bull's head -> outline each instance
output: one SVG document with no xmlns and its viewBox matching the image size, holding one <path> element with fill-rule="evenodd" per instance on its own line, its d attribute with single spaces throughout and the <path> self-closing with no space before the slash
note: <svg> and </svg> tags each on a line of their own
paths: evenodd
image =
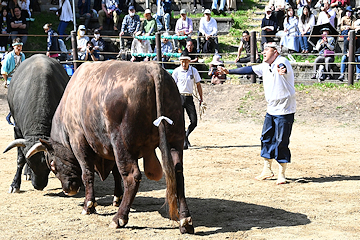
<svg viewBox="0 0 360 240">
<path fill-rule="evenodd" d="M 41 152 L 45 152 L 46 160 L 48 166 L 51 170 L 61 182 L 63 191 L 67 195 L 72 196 L 76 194 L 80 189 L 82 181 L 81 180 L 81 174 L 82 172 L 79 164 L 72 151 L 60 144 L 51 140 L 47 141 L 40 138 L 40 143 L 35 144 L 27 153 L 26 156 L 28 158 Z"/>
<path fill-rule="evenodd" d="M 35 189 L 39 190 L 43 190 L 47 185 L 48 181 L 48 176 L 50 172 L 49 168 L 47 166 L 45 159 L 44 153 L 38 153 L 34 155 L 33 154 L 30 158 L 26 158 L 26 162 L 31 169 L 32 169 L 31 174 L 32 185 L 33 185 Z M 16 139 L 9 144 L 5 150 L 4 153 L 15 147 L 21 147 L 20 151 L 19 154 L 22 154 L 30 149 L 34 143 L 34 141 L 33 140 L 23 139 Z"/>
</svg>

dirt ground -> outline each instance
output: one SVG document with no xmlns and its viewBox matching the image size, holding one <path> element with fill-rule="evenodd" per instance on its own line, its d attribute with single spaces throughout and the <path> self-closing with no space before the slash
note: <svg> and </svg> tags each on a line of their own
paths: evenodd
<svg viewBox="0 0 360 240">
<path fill-rule="evenodd" d="M 168 219 L 166 207 L 164 206 L 165 184 L 163 179 L 158 182 L 148 180 L 144 175 L 136 198 L 132 206 L 129 222 L 125 228 L 116 230 L 107 227 L 118 208 L 111 206 L 113 186 L 112 176 L 102 183 L 98 177 L 95 189 L 98 203 L 97 213 L 89 216 L 81 215 L 84 194 L 83 190 L 76 197 L 67 197 L 62 192 L 60 182 L 51 174 L 48 186 L 42 191 L 36 191 L 28 181 L 23 180 L 20 194 L 11 194 L 7 193 L 16 169 L 16 149 L 0 156 L 0 198 L 2 199 L 0 207 L 0 239 L 260 239 L 359 239 L 360 201 L 359 120 L 360 91 L 342 88 L 327 90 L 320 89 L 302 90 L 297 91 L 297 101 L 298 109 L 291 139 L 292 162 L 287 169 L 288 184 L 276 186 L 276 178 L 265 181 L 257 181 L 253 178 L 261 172 L 263 161 L 259 155 L 260 149 L 259 139 L 266 106 L 261 85 L 230 85 L 212 86 L 204 84 L 204 96 L 208 108 L 189 140 L 193 146 L 184 152 L 184 170 L 187 201 L 192 215 L 195 228 L 195 235 L 181 235 L 176 225 Z M 5 149 L 7 143 L 13 140 L 13 128 L 4 121 L 8 111 L 5 89 L 0 89 L 0 126 L 1 134 L 0 149 Z M 277 163 L 272 165 L 277 174 Z"/>
</svg>

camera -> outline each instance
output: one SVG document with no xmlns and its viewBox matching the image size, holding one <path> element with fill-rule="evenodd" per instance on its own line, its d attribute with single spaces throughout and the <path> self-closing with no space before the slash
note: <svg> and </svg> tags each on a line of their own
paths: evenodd
<svg viewBox="0 0 360 240">
<path fill-rule="evenodd" d="M 338 1 L 338 7 L 341 7 L 342 6 L 342 2 Z"/>
<path fill-rule="evenodd" d="M 211 71 L 211 75 L 215 75 L 217 72 L 217 67 L 212 67 Z"/>
<path fill-rule="evenodd" d="M 89 51 L 92 51 L 93 49 L 93 47 L 91 46 L 89 46 Z"/>
</svg>

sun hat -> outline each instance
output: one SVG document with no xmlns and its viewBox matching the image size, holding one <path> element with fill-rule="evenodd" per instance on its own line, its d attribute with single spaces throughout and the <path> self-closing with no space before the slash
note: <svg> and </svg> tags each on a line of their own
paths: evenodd
<svg viewBox="0 0 360 240">
<path fill-rule="evenodd" d="M 180 57 L 179 56 L 179 60 L 191 60 L 190 55 L 189 57 L 188 51 L 183 51 Z"/>
<path fill-rule="evenodd" d="M 210 64 L 215 65 L 219 65 L 223 64 L 223 61 L 221 61 L 221 56 L 217 54 L 216 53 L 213 57 L 213 59 L 210 63 Z"/>
<path fill-rule="evenodd" d="M 183 14 L 187 14 L 186 9 L 181 9 L 180 14 L 180 15 Z"/>
<path fill-rule="evenodd" d="M 204 12 L 204 14 L 211 14 L 211 11 L 208 9 L 207 8 Z"/>
</svg>

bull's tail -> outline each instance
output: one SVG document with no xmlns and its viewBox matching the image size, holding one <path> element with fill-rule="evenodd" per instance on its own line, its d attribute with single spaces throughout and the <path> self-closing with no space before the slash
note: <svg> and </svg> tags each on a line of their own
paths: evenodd
<svg viewBox="0 0 360 240">
<path fill-rule="evenodd" d="M 165 121 L 160 121 L 164 119 L 169 123 L 171 123 L 167 117 L 163 115 L 163 105 L 164 99 L 163 95 L 164 83 L 164 75 L 160 73 L 163 71 L 160 66 L 161 65 L 156 64 L 155 73 L 154 71 L 152 75 L 154 79 L 156 99 L 157 118 L 160 120 L 159 129 L 159 147 L 161 151 L 162 157 L 162 164 L 165 175 L 167 188 L 166 194 L 166 198 L 169 206 L 169 215 L 172 220 L 178 220 L 179 216 L 177 208 L 177 197 L 176 199 L 177 187 L 174 163 L 171 154 L 169 145 L 166 136 Z"/>
</svg>

